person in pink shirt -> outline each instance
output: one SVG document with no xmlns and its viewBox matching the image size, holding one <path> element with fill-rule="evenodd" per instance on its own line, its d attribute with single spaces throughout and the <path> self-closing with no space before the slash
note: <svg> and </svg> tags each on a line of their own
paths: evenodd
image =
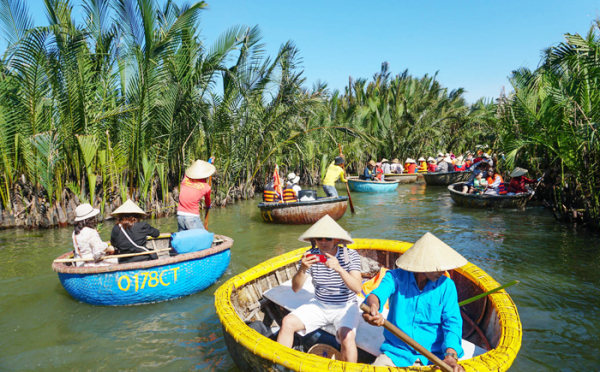
<svg viewBox="0 0 600 372">
<path fill-rule="evenodd" d="M 215 166 L 205 161 L 198 160 L 186 170 L 185 175 L 180 185 L 179 203 L 177 211 L 177 218 L 179 231 L 195 229 L 204 229 L 203 221 L 200 217 L 199 202 L 204 198 L 205 205 L 208 210 L 211 206 L 211 187 L 207 182 L 207 178 L 211 176 L 216 170 Z"/>
</svg>

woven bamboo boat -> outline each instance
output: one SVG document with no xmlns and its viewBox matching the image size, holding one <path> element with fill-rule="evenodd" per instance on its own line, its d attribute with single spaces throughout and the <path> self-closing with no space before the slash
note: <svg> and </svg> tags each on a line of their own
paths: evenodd
<svg viewBox="0 0 600 372">
<path fill-rule="evenodd" d="M 452 200 L 459 206 L 475 208 L 525 208 L 530 198 L 531 193 L 526 193 L 515 195 L 491 195 L 487 194 L 479 195 L 462 193 L 464 183 L 457 183 L 449 186 L 448 187 Z"/>
<path fill-rule="evenodd" d="M 449 185 L 455 183 L 468 181 L 471 175 L 472 171 L 466 171 L 464 172 L 447 172 L 423 173 L 423 176 L 426 183 L 432 185 Z"/>
<path fill-rule="evenodd" d="M 310 201 L 290 203 L 261 203 L 257 206 L 260 209 L 263 220 L 270 223 L 287 224 L 312 224 L 320 220 L 323 216 L 328 215 L 335 220 L 339 219 L 343 216 L 347 209 L 348 197 L 339 197 L 335 198 L 319 198 L 314 201 Z"/>
<path fill-rule="evenodd" d="M 215 293 L 215 306 L 222 325 L 224 337 L 230 355 L 241 370 L 246 371 L 346 371 L 380 372 L 387 371 L 432 371 L 433 367 L 387 368 L 369 366 L 375 357 L 359 349 L 359 364 L 327 359 L 285 347 L 249 327 L 249 322 L 262 322 L 266 327 L 281 326 L 281 321 L 288 311 L 262 295 L 272 289 L 276 289 L 291 279 L 296 272 L 299 259 L 308 246 L 271 259 L 225 282 Z M 463 339 L 484 349 L 480 355 L 459 362 L 467 371 L 506 371 L 514 361 L 521 346 L 522 328 L 516 307 L 506 291 L 502 290 L 462 307 L 463 323 Z M 373 277 L 381 267 L 391 268 L 399 256 L 411 247 L 412 243 L 385 240 L 355 239 L 356 243 L 349 247 L 357 250 L 365 267 L 374 271 L 361 273 L 365 279 Z M 459 302 L 498 287 L 499 283 L 475 265 L 468 264 L 449 273 L 457 286 Z"/>
<path fill-rule="evenodd" d="M 391 192 L 396 190 L 399 183 L 399 180 L 387 181 L 371 181 L 361 180 L 357 177 L 348 177 L 348 184 L 351 190 L 357 192 L 376 193 Z"/>
<path fill-rule="evenodd" d="M 177 255 L 169 257 L 168 253 L 156 260 L 97 267 L 79 267 L 73 266 L 69 263 L 53 263 L 52 268 L 58 275 L 60 282 L 68 293 L 77 300 L 86 303 L 96 305 L 126 305 L 152 303 L 173 299 L 189 295 L 205 289 L 216 282 L 223 274 L 229 265 L 233 240 L 229 237 L 215 235 L 215 240 L 211 248 L 201 251 Z M 170 247 L 170 234 L 163 234 L 156 238 L 148 238 L 149 247 L 156 250 Z M 61 259 L 72 258 L 72 250 L 57 258 Z"/>
<path fill-rule="evenodd" d="M 418 177 L 418 174 L 396 174 L 393 173 L 389 174 L 385 174 L 383 178 L 387 181 L 399 181 L 399 184 L 415 183 Z"/>
</svg>

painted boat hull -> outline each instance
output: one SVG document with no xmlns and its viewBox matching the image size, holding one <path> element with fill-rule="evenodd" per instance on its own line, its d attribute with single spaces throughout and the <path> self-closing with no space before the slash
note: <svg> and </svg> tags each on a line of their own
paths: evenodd
<svg viewBox="0 0 600 372">
<path fill-rule="evenodd" d="M 291 203 L 260 203 L 258 206 L 261 212 L 261 216 L 265 222 L 280 224 L 314 224 L 324 216 L 328 215 L 335 220 L 340 219 L 345 213 L 347 209 L 348 197 L 340 197 L 336 198 L 321 198 L 315 201 Z"/>
<path fill-rule="evenodd" d="M 156 260 L 99 267 L 74 267 L 61 263 L 53 263 L 52 267 L 58 274 L 59 280 L 67 292 L 78 301 L 94 305 L 105 305 L 116 306 L 151 303 L 169 300 L 189 295 L 204 290 L 217 281 L 224 273 L 229 265 L 233 240 L 227 237 L 219 236 L 224 242 L 203 251 L 184 254 L 171 257 L 163 257 Z M 158 248 L 168 247 L 170 236 L 162 241 L 159 237 L 156 241 L 161 243 Z M 68 258 L 73 253 L 67 252 L 58 258 Z"/>
<path fill-rule="evenodd" d="M 448 187 L 452 200 L 458 205 L 463 207 L 478 208 L 525 208 L 530 198 L 531 194 L 523 194 L 511 196 L 489 195 L 483 194 L 485 195 L 466 194 L 461 192 L 464 183 L 457 183 L 449 186 Z"/>
<path fill-rule="evenodd" d="M 215 293 L 215 307 L 221 323 L 225 342 L 232 358 L 240 369 L 246 371 L 374 371 L 381 369 L 366 364 L 345 362 L 327 359 L 288 348 L 260 334 L 249 327 L 246 322 L 273 320 L 284 316 L 280 306 L 264 301 L 263 292 L 283 283 L 292 277 L 296 271 L 297 263 L 308 246 L 273 258 L 232 278 L 219 287 Z M 477 337 L 483 337 L 491 345 L 486 353 L 459 362 L 468 371 L 495 372 L 508 370 L 515 359 L 521 346 L 522 326 L 514 303 L 506 291 L 502 290 L 461 308 L 462 312 L 470 319 L 480 319 L 476 322 L 481 328 L 479 332 L 474 332 L 474 327 L 468 322 L 463 322 L 463 337 L 471 339 L 477 346 Z M 456 284 L 460 301 L 495 288 L 500 285 L 476 265 L 468 264 L 451 272 L 452 277 Z M 411 247 L 411 243 L 372 239 L 355 239 L 355 243 L 348 248 L 356 249 L 360 256 L 376 260 L 381 266 L 390 267 L 401 254 Z M 396 371 L 412 371 L 412 367 L 392 369 Z M 257 310 L 265 313 L 259 316 Z M 379 269 L 370 274 L 375 275 Z"/>
<path fill-rule="evenodd" d="M 385 174 L 385 180 L 388 181 L 399 181 L 399 184 L 405 184 L 417 182 L 416 181 L 418 177 L 418 174 Z"/>
<path fill-rule="evenodd" d="M 379 193 L 392 192 L 396 190 L 398 186 L 399 180 L 379 182 L 359 180 L 357 177 L 353 178 L 348 177 L 348 185 L 352 191 L 370 193 Z"/>
<path fill-rule="evenodd" d="M 467 171 L 463 172 L 450 172 L 428 173 L 423 173 L 423 177 L 426 183 L 432 185 L 448 185 L 460 182 L 468 181 L 471 175 L 472 171 Z"/>
</svg>

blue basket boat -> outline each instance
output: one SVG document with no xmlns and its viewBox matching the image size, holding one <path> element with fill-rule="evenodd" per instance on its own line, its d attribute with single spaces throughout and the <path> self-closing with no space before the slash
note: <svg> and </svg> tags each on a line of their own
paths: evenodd
<svg viewBox="0 0 600 372">
<path fill-rule="evenodd" d="M 388 181 L 379 181 L 381 182 L 361 180 L 356 177 L 348 177 L 348 184 L 351 190 L 356 192 L 377 193 L 391 192 L 396 190 L 398 186 L 399 182 L 398 180 Z"/>
<path fill-rule="evenodd" d="M 97 267 L 76 267 L 69 263 L 53 262 L 52 269 L 58 273 L 60 282 L 68 293 L 75 299 L 85 303 L 96 305 L 110 305 L 114 306 L 153 303 L 183 297 L 203 290 L 216 282 L 224 273 L 229 265 L 233 240 L 225 236 L 215 235 L 214 241 L 210 249 L 169 257 L 167 252 L 156 260 Z M 148 238 L 148 247 L 156 250 L 170 247 L 170 234 L 164 234 L 155 239 Z M 67 259 L 72 257 L 72 250 L 62 255 L 57 259 Z"/>
</svg>

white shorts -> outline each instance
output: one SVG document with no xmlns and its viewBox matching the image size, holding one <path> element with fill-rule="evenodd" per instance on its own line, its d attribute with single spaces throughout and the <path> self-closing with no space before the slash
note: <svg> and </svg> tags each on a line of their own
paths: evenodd
<svg viewBox="0 0 600 372">
<path fill-rule="evenodd" d="M 305 330 L 297 332 L 302 336 L 328 325 L 334 325 L 336 339 L 339 342 L 337 333 L 340 328 L 345 327 L 351 329 L 356 336 L 356 331 L 361 315 L 357 303 L 348 303 L 336 305 L 325 304 L 313 298 L 312 300 L 293 311 L 291 313 L 300 319 L 305 326 Z"/>
</svg>

